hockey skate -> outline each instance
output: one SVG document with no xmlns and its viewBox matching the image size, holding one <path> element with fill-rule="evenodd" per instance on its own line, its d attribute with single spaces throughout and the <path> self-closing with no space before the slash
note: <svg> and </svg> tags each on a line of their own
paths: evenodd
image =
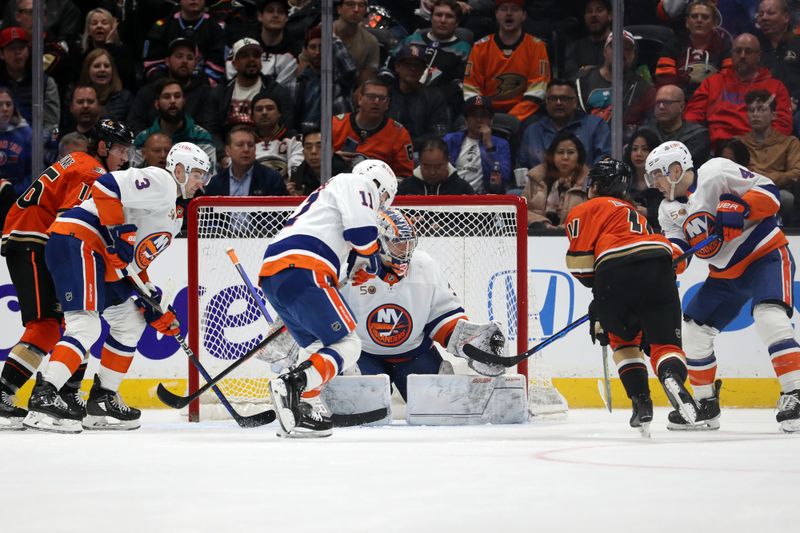
<svg viewBox="0 0 800 533">
<path fill-rule="evenodd" d="M 36 381 L 28 405 L 28 413 L 23 422 L 24 427 L 39 430 L 60 433 L 80 433 L 82 429 L 81 425 L 82 411 L 67 404 L 53 385 L 44 380 L 41 373 L 37 373 Z"/>
<path fill-rule="evenodd" d="M 671 371 L 667 370 L 661 377 L 662 385 L 666 393 L 668 399 L 674 408 L 689 425 L 695 425 L 698 415 L 698 406 L 693 397 L 685 387 L 684 383 L 676 376 Z"/>
<path fill-rule="evenodd" d="M 0 430 L 24 430 L 23 421 L 27 414 L 27 410 L 16 406 L 14 403 L 14 393 L 4 383 L 0 382 Z"/>
<path fill-rule="evenodd" d="M 118 393 L 102 387 L 100 377 L 96 375 L 86 405 L 86 414 L 81 425 L 88 430 L 134 430 L 140 427 L 141 410 L 127 406 Z"/>
<path fill-rule="evenodd" d="M 714 384 L 714 397 L 697 400 L 697 415 L 694 425 L 690 424 L 677 410 L 670 412 L 668 416 L 667 430 L 685 430 L 694 431 L 717 430 L 720 426 L 719 420 L 720 414 L 719 393 L 721 389 L 721 380 L 716 380 Z"/>
<path fill-rule="evenodd" d="M 630 419 L 630 426 L 634 428 L 638 428 L 643 437 L 650 437 L 650 423 L 653 417 L 653 405 L 649 394 L 643 393 L 631 397 L 632 405 L 632 415 Z"/>
<path fill-rule="evenodd" d="M 81 413 L 81 419 L 86 416 L 86 403 L 79 388 L 76 388 L 66 385 L 59 390 L 59 395 L 71 410 L 74 410 Z"/>
<path fill-rule="evenodd" d="M 800 388 L 786 393 L 782 393 L 778 405 L 778 411 L 775 419 L 779 422 L 781 431 L 785 433 L 791 433 L 800 432 Z"/>
<path fill-rule="evenodd" d="M 296 368 L 270 381 L 270 392 L 280 426 L 278 436 L 288 438 L 311 438 L 326 437 L 331 435 L 333 425 L 330 419 L 325 416 L 315 400 L 301 401 L 300 396 L 305 389 L 307 381 L 305 370 L 311 366 L 309 361 L 305 361 Z"/>
</svg>

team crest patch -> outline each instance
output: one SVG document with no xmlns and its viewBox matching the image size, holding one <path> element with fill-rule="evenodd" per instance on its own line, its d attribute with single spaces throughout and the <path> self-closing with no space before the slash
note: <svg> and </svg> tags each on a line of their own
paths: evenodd
<svg viewBox="0 0 800 533">
<path fill-rule="evenodd" d="M 410 336 L 413 329 L 413 322 L 409 312 L 401 306 L 393 304 L 384 304 L 373 310 L 368 316 L 366 320 L 366 328 L 369 335 L 373 342 L 380 346 L 389 347 L 395 347 L 404 343 Z"/>
<path fill-rule="evenodd" d="M 683 225 L 683 230 L 688 240 L 689 246 L 694 246 L 708 237 L 714 231 L 715 223 L 715 217 L 711 214 L 707 212 L 699 212 L 691 215 L 687 218 Z M 720 250 L 722 243 L 720 240 L 716 240 L 699 250 L 695 255 L 702 259 L 707 259 L 713 257 Z"/>
<path fill-rule="evenodd" d="M 135 259 L 137 266 L 141 269 L 146 269 L 157 256 L 168 247 L 172 239 L 172 235 L 168 232 L 158 232 L 149 235 L 140 241 L 136 247 L 135 252 Z"/>
</svg>

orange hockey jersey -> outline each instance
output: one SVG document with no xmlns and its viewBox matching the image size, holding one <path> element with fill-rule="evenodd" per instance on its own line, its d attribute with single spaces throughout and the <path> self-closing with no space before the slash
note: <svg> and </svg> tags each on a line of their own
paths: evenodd
<svg viewBox="0 0 800 533">
<path fill-rule="evenodd" d="M 77 205 L 88 197 L 91 188 L 96 179 L 108 172 L 94 157 L 82 152 L 72 152 L 46 169 L 17 200 L 10 210 L 5 221 L 2 237 L 2 253 L 15 246 L 31 242 L 45 244 L 48 238 L 47 230 L 58 214 Z"/>
<path fill-rule="evenodd" d="M 404 126 L 395 120 L 387 118 L 377 127 L 371 130 L 360 129 L 356 123 L 354 112 L 334 116 L 332 129 L 333 139 L 333 150 L 360 153 L 370 158 L 379 159 L 388 164 L 399 178 L 410 177 L 413 172 L 413 146 L 410 135 Z"/>
<path fill-rule="evenodd" d="M 653 233 L 647 222 L 646 217 L 639 213 L 631 203 L 613 197 L 596 197 L 572 209 L 568 215 L 565 226 L 570 245 L 566 257 L 567 266 L 571 274 L 588 287 L 592 286 L 595 272 L 612 266 L 660 255 L 672 258 L 672 246 L 666 237 L 658 233 Z"/>
<path fill-rule="evenodd" d="M 463 90 L 465 99 L 479 95 L 489 98 L 496 112 L 501 112 L 513 115 L 523 121 L 538 110 L 540 102 L 544 100 L 547 84 L 550 79 L 550 66 L 548 54 L 544 42 L 524 32 L 521 40 L 511 46 L 502 45 L 497 34 L 486 36 L 473 45 L 466 67 Z"/>
</svg>

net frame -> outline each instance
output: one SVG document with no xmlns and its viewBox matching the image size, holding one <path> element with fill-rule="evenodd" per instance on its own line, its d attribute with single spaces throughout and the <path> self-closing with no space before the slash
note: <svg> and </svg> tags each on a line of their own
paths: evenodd
<svg viewBox="0 0 800 533">
<path fill-rule="evenodd" d="M 471 209 L 482 206 L 493 207 L 504 206 L 512 211 L 517 233 L 514 237 L 516 245 L 515 275 L 516 291 L 516 343 L 509 346 L 509 350 L 521 353 L 527 350 L 529 317 L 528 310 L 529 295 L 527 257 L 527 206 L 525 200 L 519 196 L 497 195 L 458 195 L 454 196 L 397 196 L 392 207 L 407 208 L 457 208 L 461 206 Z M 200 355 L 200 286 L 199 282 L 200 250 L 199 218 L 201 210 L 209 208 L 283 208 L 292 210 L 306 198 L 296 196 L 282 197 L 232 197 L 216 196 L 197 198 L 190 203 L 188 213 L 188 295 L 197 295 L 188 299 L 189 326 L 188 343 L 196 354 Z M 188 365 L 188 387 L 190 394 L 200 387 L 199 374 L 190 361 Z M 196 422 L 200 420 L 201 401 L 198 399 L 190 403 L 188 410 L 189 421 Z M 527 360 L 517 365 L 517 371 L 528 377 Z M 224 246 L 220 246 L 220 253 L 224 255 Z"/>
</svg>

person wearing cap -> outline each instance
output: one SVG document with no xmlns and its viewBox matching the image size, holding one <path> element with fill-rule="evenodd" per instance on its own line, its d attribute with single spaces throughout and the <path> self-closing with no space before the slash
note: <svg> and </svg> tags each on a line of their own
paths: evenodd
<svg viewBox="0 0 800 533">
<path fill-rule="evenodd" d="M 43 35 L 43 54 L 42 61 L 44 72 L 55 80 L 61 92 L 72 80 L 73 74 L 72 69 L 74 64 L 78 64 L 80 59 L 74 60 L 69 59 L 70 44 L 51 32 L 44 30 Z M 28 35 L 32 35 L 33 27 L 33 0 L 17 0 L 8 2 L 8 5 L 17 5 L 12 19 L 6 19 L 5 27 L 20 26 Z M 47 27 L 47 9 L 45 9 L 44 18 L 44 26 Z M 59 95 L 63 97 L 63 91 Z"/>
<path fill-rule="evenodd" d="M 255 151 L 256 162 L 279 172 L 286 179 L 303 161 L 303 145 L 298 134 L 283 122 L 280 104 L 270 93 L 262 92 L 255 96 L 251 104 L 251 116 L 254 126 L 256 140 Z"/>
<path fill-rule="evenodd" d="M 474 44 L 468 60 L 464 82 L 464 99 L 480 95 L 490 99 L 496 111 L 513 115 L 522 122 L 535 114 L 544 98 L 547 83 L 550 78 L 550 61 L 544 42 L 524 32 L 521 26 L 527 17 L 523 0 L 496 0 L 495 14 L 498 25 L 498 32 L 483 38 Z"/>
<path fill-rule="evenodd" d="M 633 34 L 625 30 L 623 34 L 624 49 L 623 54 L 623 119 L 625 139 L 644 121 L 652 108 L 655 90 L 652 84 L 634 71 L 636 56 L 636 42 Z M 608 34 L 604 51 L 604 61 L 601 66 L 587 68 L 578 78 L 576 84 L 580 106 L 584 112 L 597 115 L 607 122 L 611 121 L 613 42 L 613 34 Z"/>
<path fill-rule="evenodd" d="M 587 31 L 587 35 L 575 41 L 568 43 L 566 48 L 563 71 L 560 77 L 572 80 L 576 79 L 582 68 L 601 65 L 603 61 L 603 53 L 606 39 L 611 32 L 612 14 L 612 4 L 610 0 L 585 0 L 583 19 Z"/>
<path fill-rule="evenodd" d="M 159 19 L 152 27 L 145 38 L 143 51 L 145 75 L 149 80 L 160 71 L 166 70 L 165 59 L 168 54 L 168 44 L 181 37 L 187 38 L 195 44 L 197 52 L 197 64 L 212 86 L 222 82 L 224 77 L 224 57 L 225 33 L 221 26 L 205 12 L 205 2 L 201 0 L 179 0 L 180 9 L 170 17 Z"/>
<path fill-rule="evenodd" d="M 56 42 L 64 42 L 70 49 L 79 42 L 81 27 L 81 10 L 75 5 L 81 3 L 70 0 L 43 0 L 43 9 L 44 15 L 42 23 L 46 42 L 49 36 Z M 5 8 L 0 17 L 3 22 L 2 28 L 17 26 L 25 27 L 28 23 L 21 19 L 26 18 L 30 20 L 30 24 L 32 28 L 32 14 L 33 2 L 22 0 L 10 0 L 5 3 Z"/>
<path fill-rule="evenodd" d="M 30 59 L 31 47 L 29 34 L 19 27 L 13 26 L 0 30 L 0 84 L 9 88 L 14 95 L 17 108 L 29 124 L 32 122 L 32 106 L 33 102 L 32 73 Z M 45 135 L 49 136 L 51 131 L 58 127 L 60 118 L 60 99 L 57 84 L 51 77 L 45 74 L 43 78 L 44 87 L 43 116 L 43 128 Z"/>
<path fill-rule="evenodd" d="M 401 48 L 396 54 L 394 64 L 395 75 L 391 82 L 390 101 L 387 116 L 403 124 L 409 132 L 416 150 L 427 138 L 440 137 L 448 131 L 451 121 L 447 103 L 440 92 L 421 83 L 421 78 L 427 65 L 424 48 L 418 46 L 410 45 Z"/>
<path fill-rule="evenodd" d="M 166 71 L 155 73 L 152 81 L 138 90 L 130 108 L 126 123 L 136 134 L 152 124 L 158 115 L 155 103 L 157 99 L 155 84 L 157 80 L 165 77 L 177 81 L 181 86 L 185 102 L 185 113 L 193 118 L 196 124 L 211 132 L 215 132 L 217 128 L 217 115 L 214 109 L 212 90 L 205 75 L 196 71 L 197 61 L 196 48 L 192 40 L 180 37 L 170 42 L 165 60 Z"/>
<path fill-rule="evenodd" d="M 363 25 L 369 0 L 335 0 L 334 4 L 338 16 L 333 25 L 333 33 L 343 42 L 354 61 L 359 71 L 359 82 L 372 78 L 376 75 L 380 59 L 379 44 L 377 38 L 367 31 Z"/>
<path fill-rule="evenodd" d="M 508 141 L 492 134 L 492 122 L 494 110 L 488 99 L 481 96 L 474 96 L 465 101 L 464 110 L 466 130 L 449 133 L 442 138 L 448 147 L 450 163 L 455 166 L 459 176 L 469 183 L 473 190 L 478 194 L 491 193 L 502 194 L 509 188 L 511 180 L 511 150 Z"/>
</svg>

